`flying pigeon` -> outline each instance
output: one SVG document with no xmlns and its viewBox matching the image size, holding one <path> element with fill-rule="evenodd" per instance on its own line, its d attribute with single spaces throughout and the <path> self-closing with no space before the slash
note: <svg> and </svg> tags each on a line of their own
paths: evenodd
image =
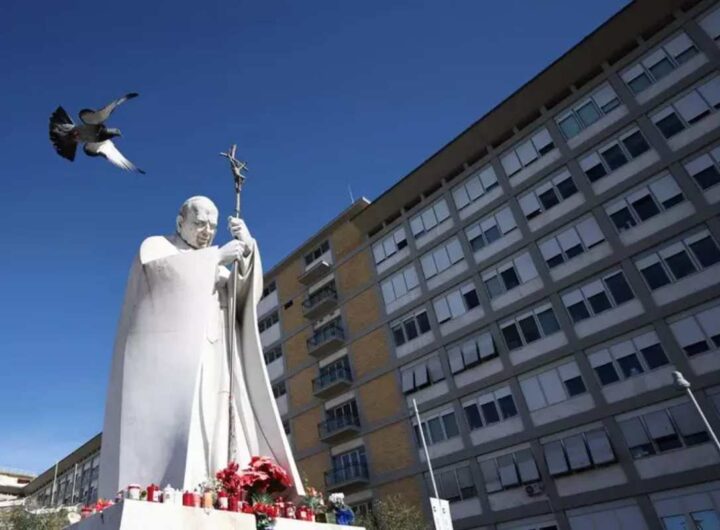
<svg viewBox="0 0 720 530">
<path fill-rule="evenodd" d="M 122 155 L 111 139 L 122 135 L 118 128 L 108 128 L 104 123 L 110 116 L 114 109 L 127 100 L 137 97 L 138 93 L 129 93 L 115 100 L 99 110 L 84 109 L 80 111 L 79 116 L 83 123 L 76 126 L 65 110 L 60 105 L 50 117 L 49 132 L 50 139 L 59 155 L 69 160 L 74 161 L 77 145 L 84 142 L 84 152 L 91 157 L 103 156 L 112 164 L 122 169 L 141 173 L 145 173 Z"/>
</svg>

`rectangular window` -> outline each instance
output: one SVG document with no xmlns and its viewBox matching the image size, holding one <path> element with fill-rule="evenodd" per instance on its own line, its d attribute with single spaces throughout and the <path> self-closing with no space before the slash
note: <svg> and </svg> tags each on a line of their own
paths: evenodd
<svg viewBox="0 0 720 530">
<path fill-rule="evenodd" d="M 573 105 L 571 109 L 556 118 L 556 122 L 563 133 L 566 139 L 571 139 L 585 129 L 616 108 L 620 105 L 620 101 L 614 91 L 608 83 L 604 83 L 588 97 L 581 100 L 577 103 Z"/>
<path fill-rule="evenodd" d="M 597 181 L 623 166 L 631 160 L 636 158 L 650 149 L 649 145 L 640 131 L 637 127 L 633 127 L 608 143 L 579 159 L 579 163 L 588 180 L 592 183 Z"/>
<path fill-rule="evenodd" d="M 681 404 L 641 414 L 618 422 L 632 455 L 636 459 L 651 455 L 694 445 L 708 441 L 709 437 L 700 418 L 695 409 L 688 401 Z"/>
<path fill-rule="evenodd" d="M 543 127 L 537 131 L 530 137 L 512 147 L 501 156 L 501 163 L 508 177 L 527 167 L 555 148 L 554 144 L 547 129 Z"/>
<path fill-rule="evenodd" d="M 423 309 L 415 313 L 391 324 L 391 329 L 394 341 L 396 346 L 400 346 L 430 331 L 430 325 L 426 311 Z"/>
<path fill-rule="evenodd" d="M 463 401 L 463 406 L 468 424 L 470 429 L 474 430 L 517 416 L 518 412 L 512 395 L 509 386 L 504 386 L 492 392 L 483 394 L 468 400 Z"/>
<path fill-rule="evenodd" d="M 685 162 L 684 167 L 699 187 L 704 191 L 708 190 L 720 184 L 720 146 L 716 146 L 708 151 Z"/>
<path fill-rule="evenodd" d="M 414 265 L 411 265 L 398 272 L 380 284 L 385 304 L 388 305 L 404 296 L 410 291 L 419 287 L 419 282 Z"/>
<path fill-rule="evenodd" d="M 456 421 L 455 414 L 452 410 L 447 410 L 440 413 L 430 414 L 426 417 L 422 419 L 422 427 L 425 440 L 428 445 L 433 445 L 453 438 L 459 436 L 459 432 Z M 418 446 L 422 447 L 422 441 L 417 424 L 413 425 Z"/>
<path fill-rule="evenodd" d="M 612 463 L 617 461 L 605 429 L 599 429 L 582 433 L 544 444 L 543 449 L 551 476 L 558 476 L 594 468 Z"/>
<path fill-rule="evenodd" d="M 583 254 L 595 246 L 605 241 L 603 233 L 594 217 L 590 215 L 571 226 L 561 229 L 543 241 L 539 243 L 540 252 L 549 268 L 553 268 L 566 262 L 579 255 Z"/>
<path fill-rule="evenodd" d="M 611 309 L 635 298 L 634 294 L 626 280 L 622 271 L 615 271 L 571 291 L 564 293 L 561 297 L 566 308 L 572 320 L 576 323 Z"/>
<path fill-rule="evenodd" d="M 693 356 L 720 348 L 720 304 L 716 304 L 703 309 L 694 311 L 686 317 L 674 321 L 670 323 L 670 327 L 677 341 L 687 356 L 691 357 Z"/>
<path fill-rule="evenodd" d="M 686 33 L 681 31 L 665 41 L 648 53 L 636 63 L 622 72 L 620 77 L 636 95 L 651 86 L 694 56 L 698 54 L 698 49 Z"/>
<path fill-rule="evenodd" d="M 528 407 L 532 411 L 565 401 L 577 395 L 583 394 L 587 391 L 576 362 L 572 360 L 546 371 L 520 380 L 520 385 Z"/>
<path fill-rule="evenodd" d="M 526 218 L 529 220 L 552 208 L 577 193 L 578 191 L 570 173 L 565 167 L 560 172 L 543 181 L 537 186 L 529 192 L 519 197 L 519 203 Z"/>
<path fill-rule="evenodd" d="M 407 247 L 407 241 L 404 227 L 400 227 L 392 233 L 388 235 L 381 240 L 375 243 L 372 248 L 375 264 L 379 264 L 391 257 L 401 250 Z"/>
<path fill-rule="evenodd" d="M 409 394 L 430 386 L 445 379 L 439 357 L 436 355 L 425 359 L 418 363 L 401 369 L 402 389 L 405 394 Z"/>
<path fill-rule="evenodd" d="M 462 248 L 459 240 L 456 236 L 447 241 L 422 256 L 420 260 L 425 279 L 429 279 L 441 273 L 464 259 Z"/>
<path fill-rule="evenodd" d="M 440 324 L 459 317 L 474 308 L 480 305 L 480 303 L 473 283 L 470 282 L 443 294 L 433 300 L 433 306 L 435 310 L 438 321 Z"/>
<path fill-rule="evenodd" d="M 452 374 L 456 374 L 473 367 L 481 363 L 498 357 L 498 353 L 492 336 L 490 332 L 483 332 L 448 348 L 447 353 Z"/>
<path fill-rule="evenodd" d="M 265 331 L 274 325 L 279 322 L 279 316 L 277 311 L 265 318 L 261 319 L 258 323 L 258 328 L 260 333 Z"/>
<path fill-rule="evenodd" d="M 447 469 L 439 469 L 436 473 L 436 481 L 439 495 L 451 503 L 469 499 L 477 496 L 477 492 L 470 468 L 466 463 L 455 468 Z M 430 491 L 432 491 L 429 476 L 426 477 Z"/>
<path fill-rule="evenodd" d="M 628 192 L 621 198 L 605 206 L 605 210 L 615 226 L 618 232 L 622 232 L 648 220 L 680 203 L 684 202 L 685 198 L 675 178 L 669 173 L 665 172 L 661 176 L 651 179 L 648 184 L 643 185 Z"/>
<path fill-rule="evenodd" d="M 720 261 L 720 249 L 708 230 L 701 231 L 664 247 L 635 261 L 636 266 L 643 276 L 650 289 L 654 290 L 668 284 L 673 283 L 715 264 Z"/>
<path fill-rule="evenodd" d="M 699 24 L 713 40 L 718 41 L 720 38 L 720 8 L 716 8 L 709 11 L 701 17 L 698 21 Z"/>
<path fill-rule="evenodd" d="M 482 280 L 491 299 L 503 294 L 537 277 L 538 273 L 530 255 L 527 251 L 493 268 L 485 271 L 481 274 Z"/>
<path fill-rule="evenodd" d="M 452 191 L 454 203 L 459 211 L 483 197 L 487 193 L 498 186 L 497 178 L 491 165 L 486 165 L 466 178 L 463 182 Z"/>
<path fill-rule="evenodd" d="M 678 133 L 698 122 L 705 117 L 717 111 L 720 106 L 720 76 L 714 76 L 678 98 L 674 99 L 670 104 L 651 115 L 651 119 L 666 139 L 673 137 Z"/>
<path fill-rule="evenodd" d="M 279 398 L 287 393 L 286 386 L 284 381 L 282 381 L 272 386 L 272 388 L 273 394 L 276 399 Z"/>
<path fill-rule="evenodd" d="M 473 224 L 464 230 L 474 252 L 500 239 L 517 228 L 517 225 L 509 207 L 505 207 L 479 222 Z"/>
<path fill-rule="evenodd" d="M 410 219 L 410 224 L 411 230 L 415 239 L 419 239 L 450 216 L 447 201 L 442 198 Z"/>
<path fill-rule="evenodd" d="M 501 323 L 500 326 L 504 339 L 509 350 L 520 348 L 544 337 L 552 334 L 560 330 L 559 325 L 550 304 L 544 304 L 534 308 L 528 312 L 522 313 L 512 318 Z"/>
<path fill-rule="evenodd" d="M 493 458 L 480 462 L 480 465 L 484 480 L 487 493 L 491 493 L 524 485 L 539 481 L 540 477 L 536 463 L 530 449 L 524 449 L 512 453 Z"/>
<path fill-rule="evenodd" d="M 271 294 L 272 292 L 276 291 L 276 285 L 275 281 L 271 281 L 267 286 L 264 286 L 262 293 L 261 298 L 264 298 Z"/>
<path fill-rule="evenodd" d="M 269 364 L 278 359 L 282 357 L 282 346 L 278 346 L 264 352 L 265 364 Z"/>
<path fill-rule="evenodd" d="M 318 259 L 324 254 L 330 250 L 329 242 L 326 240 L 317 247 L 310 252 L 306 254 L 304 258 L 306 266 L 311 264 Z"/>
<path fill-rule="evenodd" d="M 642 374 L 648 371 L 667 365 L 669 361 L 662 345 L 655 331 L 648 331 L 611 345 L 588 355 L 589 362 L 596 374 L 601 385 L 605 386 L 621 380 L 625 380 Z"/>
</svg>

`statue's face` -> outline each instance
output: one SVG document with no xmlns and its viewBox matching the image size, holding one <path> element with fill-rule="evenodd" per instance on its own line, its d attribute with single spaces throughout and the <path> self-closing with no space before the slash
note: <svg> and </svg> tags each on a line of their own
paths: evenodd
<svg viewBox="0 0 720 530">
<path fill-rule="evenodd" d="M 205 248 L 211 245 L 217 230 L 218 212 L 216 208 L 211 204 L 206 204 L 203 202 L 197 202 L 190 208 L 186 218 L 182 219 L 179 224 L 179 234 L 187 244 L 196 249 Z"/>
</svg>

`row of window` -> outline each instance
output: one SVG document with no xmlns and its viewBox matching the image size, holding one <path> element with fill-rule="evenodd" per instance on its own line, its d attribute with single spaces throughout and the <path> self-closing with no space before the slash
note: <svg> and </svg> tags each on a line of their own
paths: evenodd
<svg viewBox="0 0 720 530">
<path fill-rule="evenodd" d="M 267 330 L 279 322 L 279 315 L 277 311 L 276 311 L 264 318 L 263 318 L 258 321 L 258 328 L 261 333 Z"/>
</svg>

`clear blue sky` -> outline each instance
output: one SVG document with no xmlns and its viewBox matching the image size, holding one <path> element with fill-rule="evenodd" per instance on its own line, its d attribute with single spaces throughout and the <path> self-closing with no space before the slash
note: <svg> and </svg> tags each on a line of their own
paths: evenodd
<svg viewBox="0 0 720 530">
<path fill-rule="evenodd" d="M 245 217 L 269 268 L 349 204 L 348 183 L 357 196 L 376 197 L 621 8 L 626 0 L 605 0 L 403 1 L 186 1 L 65 2 L 4 0 L 0 20 L 0 70 L 3 78 L 0 104 L 1 224 L 5 227 L 0 274 L 0 464 L 41 472 L 101 429 L 111 349 L 129 265 L 144 236 L 172 232 L 177 207 L 190 195 L 205 194 L 216 200 L 225 217 L 234 204 L 228 168 L 217 153 L 235 141 L 251 168 L 244 198 Z M 147 175 L 127 174 L 99 159 L 89 159 L 80 151 L 74 164 L 57 157 L 47 138 L 47 118 L 60 103 L 74 118 L 82 107 L 97 107 L 130 90 L 142 95 L 118 109 L 110 122 L 126 135 L 116 143 Z M 228 240 L 224 225 L 218 241 Z"/>
</svg>

